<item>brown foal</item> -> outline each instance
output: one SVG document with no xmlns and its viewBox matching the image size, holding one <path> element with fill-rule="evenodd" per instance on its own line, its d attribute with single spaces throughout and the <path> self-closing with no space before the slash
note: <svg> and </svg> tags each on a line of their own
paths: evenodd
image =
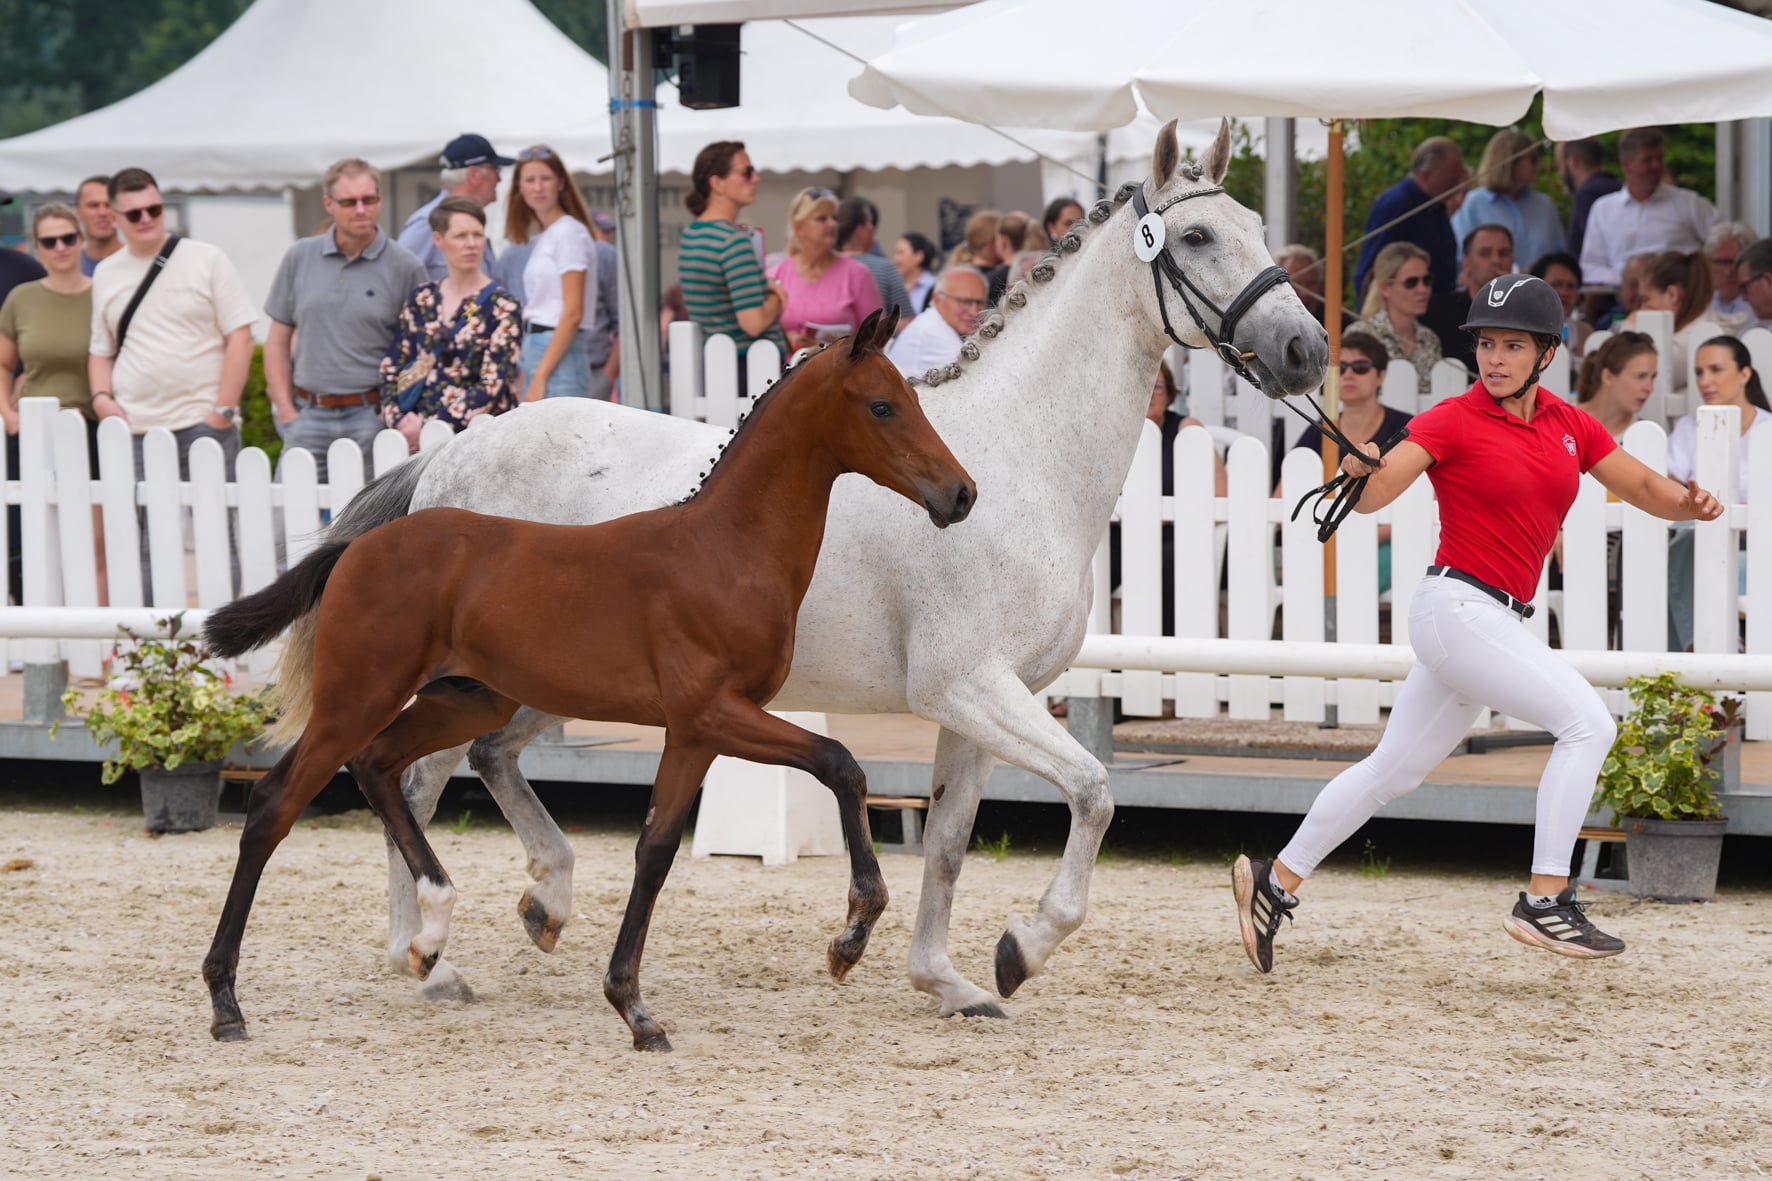
<svg viewBox="0 0 1772 1181">
<path fill-rule="evenodd" d="M 650 917 L 704 775 L 717 754 L 803 769 L 837 796 L 852 869 L 847 922 L 826 953 L 829 972 L 839 981 L 859 959 L 887 898 L 865 815 L 865 775 L 845 748 L 764 711 L 789 673 L 797 612 L 815 570 L 832 484 L 844 472 L 860 473 L 922 505 L 938 527 L 964 520 L 975 500 L 976 487 L 923 415 L 918 398 L 883 354 L 898 317 L 870 316 L 854 337 L 813 355 L 762 397 L 696 494 L 680 504 L 590 526 L 549 526 L 439 508 L 416 513 L 350 541 L 325 543 L 275 583 L 210 615 L 205 634 L 214 653 L 232 657 L 262 645 L 319 604 L 285 646 L 282 730 L 306 728 L 252 795 L 234 877 L 204 970 L 219 1041 L 247 1036 L 234 988 L 239 948 L 257 883 L 273 850 L 339 766 L 347 764 L 417 881 L 425 925 L 408 952 L 421 980 L 441 955 L 454 889 L 401 795 L 400 774 L 412 761 L 501 727 L 522 704 L 563 716 L 664 726 L 665 744 L 637 851 L 633 886 L 604 983 L 604 994 L 629 1025 L 636 1049 L 669 1050 L 669 1040 L 640 998 L 639 969 Z M 565 916 L 524 915 L 548 929 L 548 946 Z"/>
</svg>

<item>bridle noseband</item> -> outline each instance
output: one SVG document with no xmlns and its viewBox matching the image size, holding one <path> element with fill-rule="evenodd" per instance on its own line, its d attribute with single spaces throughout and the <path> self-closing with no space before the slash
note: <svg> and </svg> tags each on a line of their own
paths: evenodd
<svg viewBox="0 0 1772 1181">
<path fill-rule="evenodd" d="M 1289 275 L 1283 267 L 1274 265 L 1262 271 L 1245 286 L 1227 308 L 1221 310 L 1187 275 L 1174 260 L 1165 243 L 1150 261 L 1155 290 L 1166 334 L 1177 344 L 1190 349 L 1200 347 L 1187 344 L 1174 331 L 1167 309 L 1163 280 L 1179 296 L 1194 323 L 1215 351 L 1240 377 L 1260 390 L 1262 382 L 1247 368 L 1247 360 L 1255 354 L 1242 352 L 1234 344 L 1235 332 L 1241 320 L 1259 299 L 1276 286 L 1289 282 Z M 1183 201 L 1224 192 L 1223 186 L 1215 185 L 1175 195 L 1157 206 L 1154 212 L 1159 215 Z M 1141 220 L 1151 213 L 1141 184 L 1132 193 L 1135 214 Z M 1216 331 L 1206 323 L 1194 303 L 1195 298 L 1219 321 Z"/>
</svg>

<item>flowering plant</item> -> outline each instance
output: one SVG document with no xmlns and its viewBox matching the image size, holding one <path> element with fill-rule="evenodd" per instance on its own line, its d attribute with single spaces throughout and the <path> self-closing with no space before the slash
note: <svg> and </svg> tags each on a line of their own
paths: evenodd
<svg viewBox="0 0 1772 1181">
<path fill-rule="evenodd" d="M 269 694 L 235 694 L 229 674 L 206 665 L 198 640 L 179 637 L 182 613 L 170 617 L 168 639 L 140 638 L 124 629 L 129 645 L 120 640 L 106 663 L 121 666 L 86 712 L 85 726 L 97 744 L 116 744 L 118 752 L 103 763 L 102 783 L 113 784 L 127 769 L 174 768 L 184 763 L 221 760 L 236 742 L 259 734 L 272 711 Z M 63 694 L 63 706 L 72 711 L 81 705 L 79 692 L 70 690 Z"/>
<path fill-rule="evenodd" d="M 1715 819 L 1722 814 L 1715 790 L 1720 779 L 1720 767 L 1714 765 L 1739 717 L 1741 701 L 1733 697 L 1719 704 L 1713 694 L 1683 686 L 1674 674 L 1632 677 L 1627 685 L 1632 708 L 1621 722 L 1615 742 L 1601 769 L 1594 805 L 1609 807 L 1615 816 L 1675 820 Z"/>
</svg>

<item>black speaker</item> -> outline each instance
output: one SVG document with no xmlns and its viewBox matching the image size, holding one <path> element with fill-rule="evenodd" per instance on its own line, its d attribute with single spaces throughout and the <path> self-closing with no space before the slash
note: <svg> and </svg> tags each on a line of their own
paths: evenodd
<svg viewBox="0 0 1772 1181">
<path fill-rule="evenodd" d="M 734 107 L 740 104 L 740 24 L 698 25 L 680 29 L 674 36 L 680 98 L 683 105 L 693 109 L 713 109 Z"/>
</svg>

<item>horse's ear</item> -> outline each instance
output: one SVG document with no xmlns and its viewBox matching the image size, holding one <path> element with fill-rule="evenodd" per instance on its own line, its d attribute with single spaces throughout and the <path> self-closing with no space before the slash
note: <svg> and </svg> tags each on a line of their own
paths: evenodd
<svg viewBox="0 0 1772 1181">
<path fill-rule="evenodd" d="M 1208 155 L 1205 169 L 1213 184 L 1221 184 L 1226 174 L 1231 157 L 1231 129 L 1228 119 L 1221 119 L 1221 127 Z"/>
<path fill-rule="evenodd" d="M 1173 177 L 1181 157 L 1177 135 L 1177 122 L 1172 120 L 1159 130 L 1153 155 L 1152 170 L 1153 192 L 1161 189 Z"/>
<path fill-rule="evenodd" d="M 850 360 L 857 360 L 871 346 L 881 318 L 881 311 L 876 308 L 864 321 L 852 338 Z"/>
</svg>

